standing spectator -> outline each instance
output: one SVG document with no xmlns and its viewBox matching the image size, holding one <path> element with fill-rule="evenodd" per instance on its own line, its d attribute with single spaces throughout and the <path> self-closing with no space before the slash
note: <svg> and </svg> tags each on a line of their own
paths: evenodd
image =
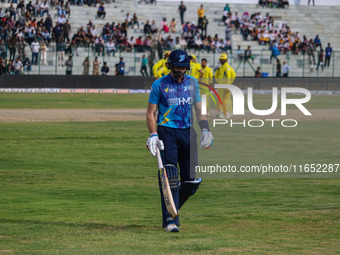
<svg viewBox="0 0 340 255">
<path fill-rule="evenodd" d="M 282 77 L 281 76 L 281 64 L 279 59 L 277 59 L 276 62 L 276 78 Z"/>
<path fill-rule="evenodd" d="M 179 12 L 181 21 L 181 25 L 185 24 L 184 23 L 184 14 L 186 10 L 186 7 L 183 3 L 183 1 L 181 1 L 181 4 L 180 4 L 177 12 Z"/>
<path fill-rule="evenodd" d="M 16 53 L 17 43 L 18 45 L 18 40 L 17 35 L 13 34 L 13 35 L 9 41 L 9 47 L 10 57 L 9 59 L 13 61 L 14 61 Z"/>
<path fill-rule="evenodd" d="M 16 11 L 13 5 L 14 4 L 11 4 L 8 10 L 9 10 L 9 14 L 12 19 L 12 16 L 14 16 L 14 19 L 12 20 L 16 21 Z"/>
<path fill-rule="evenodd" d="M 124 76 L 125 70 L 125 62 L 124 64 L 123 59 L 121 56 L 120 61 L 117 66 L 118 70 L 117 68 L 117 72 L 116 75 L 123 76 Z"/>
<path fill-rule="evenodd" d="M 95 57 L 95 60 L 93 62 L 93 75 L 99 75 L 99 68 L 100 64 L 98 60 L 98 57 Z"/>
<path fill-rule="evenodd" d="M 262 74 L 260 70 L 260 67 L 258 66 L 256 71 L 255 72 L 255 78 L 261 78 L 262 76 Z"/>
<path fill-rule="evenodd" d="M 31 72 L 31 60 L 30 62 L 29 58 L 26 58 L 23 63 L 24 71 L 25 74 L 30 74 Z"/>
<path fill-rule="evenodd" d="M 271 50 L 270 65 L 272 62 L 272 58 L 275 58 L 277 61 L 277 58 L 280 54 L 280 52 L 276 45 L 275 43 Z"/>
<path fill-rule="evenodd" d="M 84 5 L 84 1 L 82 0 L 75 0 L 75 5 L 79 5 L 83 6 Z M 79 3 L 78 4 L 78 2 L 79 2 Z"/>
<path fill-rule="evenodd" d="M 18 43 L 18 45 L 17 43 L 18 49 L 19 57 L 24 60 L 26 57 L 25 51 L 26 43 L 23 36 L 22 38 L 21 36 L 21 38 Z"/>
<path fill-rule="evenodd" d="M 133 28 L 136 24 L 139 30 L 140 27 L 137 15 L 136 14 L 135 12 L 133 15 L 132 21 L 133 23 Z"/>
<path fill-rule="evenodd" d="M 90 64 L 89 59 L 87 56 L 84 60 L 82 66 L 83 64 L 83 75 L 89 75 L 89 70 Z"/>
<path fill-rule="evenodd" d="M 283 63 L 283 76 L 282 77 L 288 78 L 290 68 L 285 60 Z"/>
<path fill-rule="evenodd" d="M 144 76 L 148 77 L 147 67 L 148 63 L 148 61 L 145 55 L 145 53 L 142 57 L 142 60 L 140 73 L 141 73 L 144 78 Z"/>
<path fill-rule="evenodd" d="M 56 22 L 56 26 L 53 29 L 52 35 L 54 40 L 55 40 L 56 44 L 57 43 L 62 39 L 63 32 L 63 28 L 61 24 L 60 26 L 58 22 Z"/>
<path fill-rule="evenodd" d="M 58 58 L 58 63 L 59 67 L 60 65 L 64 66 L 65 49 L 66 48 L 65 44 L 62 40 L 61 37 L 59 41 L 56 45 L 56 47 Z"/>
<path fill-rule="evenodd" d="M 127 36 L 128 28 L 128 23 L 126 19 L 121 25 L 120 31 L 123 36 Z"/>
<path fill-rule="evenodd" d="M 47 16 L 49 16 L 49 9 L 48 11 L 49 7 L 47 1 L 45 0 L 42 4 L 41 2 L 40 9 L 40 16 L 43 17 L 45 12 L 46 14 L 47 12 Z"/>
<path fill-rule="evenodd" d="M 44 24 L 46 30 L 50 33 L 53 26 L 53 23 L 51 18 L 50 16 L 46 18 Z"/>
<path fill-rule="evenodd" d="M 1 56 L 0 58 L 0 77 L 2 74 L 6 74 L 6 66 L 5 62 L 2 58 Z"/>
<path fill-rule="evenodd" d="M 131 16 L 129 12 L 128 12 L 125 17 L 125 20 L 127 20 L 127 28 L 131 27 L 132 29 L 133 27 L 132 16 Z"/>
<path fill-rule="evenodd" d="M 324 56 L 323 49 L 321 49 L 319 54 L 318 57 L 318 63 L 316 68 L 317 72 L 320 65 L 322 68 L 322 72 L 324 69 L 323 60 Z"/>
<path fill-rule="evenodd" d="M 72 69 L 73 65 L 72 56 L 69 56 L 69 59 L 65 62 L 66 68 L 66 75 L 72 75 Z"/>
<path fill-rule="evenodd" d="M 307 52 L 309 59 L 309 64 L 312 65 L 311 58 L 313 61 L 313 65 L 316 65 L 315 61 L 314 50 L 314 44 L 312 39 L 310 39 L 310 40 L 307 47 Z"/>
<path fill-rule="evenodd" d="M 331 48 L 330 43 L 328 43 L 328 47 L 326 47 L 325 52 L 325 67 L 329 67 L 330 61 L 332 54 L 332 46 Z"/>
<path fill-rule="evenodd" d="M 97 16 L 99 19 L 102 15 L 104 20 L 105 18 L 106 12 L 105 10 L 104 3 L 100 3 L 100 5 L 97 12 Z"/>
<path fill-rule="evenodd" d="M 71 30 L 71 24 L 70 24 L 68 19 L 67 19 L 64 25 L 64 32 L 63 36 L 64 38 L 64 42 L 66 39 L 66 41 L 70 39 L 69 34 L 70 36 Z"/>
<path fill-rule="evenodd" d="M 5 44 L 3 40 L 2 40 L 0 36 L 0 58 L 5 59 L 7 55 L 6 50 Z"/>
<path fill-rule="evenodd" d="M 208 19 L 207 19 L 205 15 L 202 20 L 201 31 L 201 36 L 207 36 L 207 26 L 209 23 Z"/>
<path fill-rule="evenodd" d="M 66 44 L 65 45 L 66 49 L 65 47 L 65 55 L 66 53 L 69 57 L 69 55 L 73 55 L 73 53 L 72 44 L 70 40 L 67 40 Z"/>
<path fill-rule="evenodd" d="M 205 11 L 203 7 L 203 4 L 201 4 L 200 7 L 197 12 L 198 16 L 198 28 L 201 28 L 202 26 L 202 22 L 204 17 L 204 13 Z"/>
<path fill-rule="evenodd" d="M 227 13 L 231 12 L 230 9 L 229 4 L 226 4 L 224 8 L 224 11 L 229 12 Z"/>
<path fill-rule="evenodd" d="M 38 43 L 37 38 L 35 38 L 31 45 L 32 57 L 32 64 L 37 65 L 38 65 L 38 58 L 40 46 L 39 41 Z"/>
<path fill-rule="evenodd" d="M 41 41 L 41 59 L 42 65 L 47 65 L 47 53 L 48 49 L 46 45 L 42 39 Z"/>
<path fill-rule="evenodd" d="M 315 6 L 315 0 L 312 0 L 313 3 L 313 6 Z M 308 5 L 309 7 L 310 3 L 311 0 L 308 0 Z"/>
<path fill-rule="evenodd" d="M 108 68 L 106 61 L 105 63 L 104 61 L 103 66 L 101 69 L 101 75 L 107 75 L 109 72 L 109 66 Z"/>
</svg>

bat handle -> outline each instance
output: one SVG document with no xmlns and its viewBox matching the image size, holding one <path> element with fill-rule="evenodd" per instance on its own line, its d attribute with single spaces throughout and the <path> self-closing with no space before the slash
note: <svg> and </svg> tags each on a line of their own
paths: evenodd
<svg viewBox="0 0 340 255">
<path fill-rule="evenodd" d="M 156 154 L 158 162 L 159 168 L 160 169 L 164 168 L 163 167 L 162 159 L 160 153 L 160 151 L 157 145 L 156 147 Z"/>
</svg>

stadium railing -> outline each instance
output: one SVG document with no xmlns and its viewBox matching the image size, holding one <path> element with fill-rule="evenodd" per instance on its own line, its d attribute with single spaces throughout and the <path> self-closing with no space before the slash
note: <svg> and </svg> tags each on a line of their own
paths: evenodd
<svg viewBox="0 0 340 255">
<path fill-rule="evenodd" d="M 108 63 L 107 64 L 110 69 L 109 75 L 114 75 L 115 71 L 115 64 L 117 64 L 122 56 L 126 66 L 125 71 L 125 75 L 130 76 L 140 75 L 141 61 L 142 55 L 145 54 L 148 59 L 149 64 L 148 71 L 150 75 L 153 63 L 154 64 L 159 60 L 159 56 L 163 54 L 166 49 L 161 50 L 148 48 L 136 49 L 117 50 L 114 57 L 108 55 L 105 47 L 102 48 L 99 53 L 95 51 L 95 47 L 78 47 L 76 52 L 74 47 L 68 56 L 66 53 L 63 62 L 64 66 L 58 65 L 58 53 L 55 46 L 50 46 L 47 55 L 47 64 L 42 66 L 41 55 L 40 51 L 38 58 L 38 65 L 32 65 L 32 69 L 31 74 L 44 75 L 64 75 L 66 70 L 65 63 L 69 55 L 73 57 L 73 61 L 72 74 L 82 75 L 83 71 L 83 62 L 86 57 L 89 57 L 90 67 L 89 74 L 92 75 L 93 61 L 97 55 L 101 67 L 104 61 Z M 198 64 L 203 58 L 207 59 L 208 66 L 215 71 L 219 64 L 219 55 L 223 53 L 228 53 L 228 62 L 236 72 L 238 77 L 253 77 L 258 66 L 265 77 L 276 77 L 276 60 L 273 58 L 270 64 L 271 51 L 267 50 L 252 50 L 252 58 L 246 59 L 243 57 L 239 57 L 237 50 L 228 51 L 216 50 L 214 51 L 187 49 L 189 55 L 195 54 Z M 285 54 L 277 56 L 281 63 L 281 73 L 282 75 L 283 63 L 285 60 L 290 68 L 289 77 L 340 77 L 340 73 L 336 71 L 335 67 L 339 65 L 340 59 L 340 52 L 334 50 L 329 65 L 322 70 L 321 66 L 317 69 L 318 57 L 319 51 L 314 53 L 315 65 L 306 53 L 293 54 L 289 51 Z M 5 52 L 0 53 L 2 58 L 6 59 L 5 64 L 7 67 L 10 54 L 7 47 Z M 27 46 L 24 54 L 31 60 L 32 54 Z M 323 63 L 325 66 L 325 55 Z"/>
</svg>

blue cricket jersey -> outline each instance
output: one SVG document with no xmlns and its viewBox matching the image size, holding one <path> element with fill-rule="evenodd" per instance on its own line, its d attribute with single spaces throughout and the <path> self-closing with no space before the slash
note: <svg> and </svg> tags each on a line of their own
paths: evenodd
<svg viewBox="0 0 340 255">
<path fill-rule="evenodd" d="M 183 81 L 179 83 L 169 74 L 155 81 L 152 86 L 149 99 L 149 103 L 158 105 L 158 112 L 157 124 L 171 128 L 184 129 L 192 127 L 192 107 L 194 103 L 201 101 L 199 90 L 199 86 L 197 80 L 193 77 L 189 75 L 185 75 Z"/>
</svg>

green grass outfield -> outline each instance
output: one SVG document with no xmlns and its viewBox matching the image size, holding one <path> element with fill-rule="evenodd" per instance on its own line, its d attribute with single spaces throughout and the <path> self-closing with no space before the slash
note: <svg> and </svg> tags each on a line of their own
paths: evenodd
<svg viewBox="0 0 340 255">
<path fill-rule="evenodd" d="M 40 94 L 28 93 L 24 94 L 20 93 L 0 93 L 0 108 L 15 109 L 25 108 L 40 109 L 46 108 L 47 109 L 55 108 L 62 109 L 109 109 L 132 108 L 146 108 L 149 95 L 147 94 L 56 94 L 50 93 Z M 340 96 L 335 96 L 312 95 L 312 99 L 305 106 L 310 109 L 340 109 Z M 254 106 L 260 109 L 271 108 L 272 99 L 271 95 L 254 95 Z M 280 108 L 280 97 L 279 95 L 278 108 Z M 211 98 L 209 103 L 213 105 Z M 288 105 L 288 109 L 293 106 Z"/>
<path fill-rule="evenodd" d="M 0 123 L 0 253 L 33 254 L 245 254 L 340 254 L 340 179 L 234 179 L 206 177 L 196 195 L 190 199 L 180 212 L 181 222 L 180 233 L 165 233 L 160 225 L 161 215 L 156 161 L 145 148 L 145 139 L 149 135 L 144 121 L 110 122 L 35 123 Z M 304 161 L 339 163 L 339 147 L 340 137 L 339 132 L 340 120 L 306 121 L 295 132 L 279 128 L 271 129 L 266 127 L 255 132 L 242 128 L 228 129 L 229 143 L 227 156 L 232 164 L 238 164 L 243 160 L 248 164 L 256 164 L 263 161 L 283 163 Z M 332 108 L 329 102 L 332 97 L 325 97 L 325 102 L 321 101 L 320 107 Z M 8 108 L 32 108 L 24 104 L 14 107 L 19 101 Z M 38 101 L 46 95 L 35 95 Z M 101 104 L 92 99 L 92 105 Z M 0 100 L 8 95 L 0 94 Z M 118 97 L 116 101 L 126 100 Z M 57 106 L 50 104 L 51 109 Z"/>
</svg>

